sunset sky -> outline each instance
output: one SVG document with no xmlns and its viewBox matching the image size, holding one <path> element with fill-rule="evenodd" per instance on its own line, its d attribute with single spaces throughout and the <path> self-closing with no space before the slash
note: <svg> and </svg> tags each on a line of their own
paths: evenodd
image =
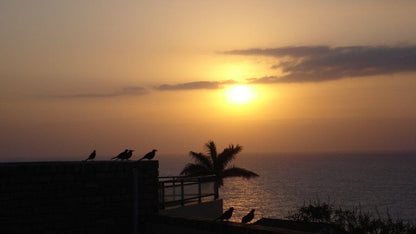
<svg viewBox="0 0 416 234">
<path fill-rule="evenodd" d="M 209 140 L 214 140 L 220 148 L 232 143 L 243 145 L 245 153 L 345 151 L 375 151 L 416 150 L 416 1 L 257 1 L 54 1 L 50 0 L 32 1 L 1 0 L 0 5 L 0 161 L 51 159 L 78 159 L 86 157 L 93 149 L 97 149 L 97 159 L 105 159 L 127 148 L 136 149 L 135 154 L 142 155 L 155 147 L 162 154 L 186 154 L 191 150 L 202 150 L 202 145 Z"/>
</svg>

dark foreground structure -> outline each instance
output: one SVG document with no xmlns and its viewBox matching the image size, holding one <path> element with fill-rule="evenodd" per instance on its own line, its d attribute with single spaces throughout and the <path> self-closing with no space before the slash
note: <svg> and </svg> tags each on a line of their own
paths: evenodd
<svg viewBox="0 0 416 234">
<path fill-rule="evenodd" d="M 145 220 L 148 215 L 157 213 L 158 181 L 158 161 L 126 162 L 101 161 L 103 162 L 50 162 L 28 163 L 0 163 L 0 233 L 113 233 L 138 233 L 143 230 Z"/>
<path fill-rule="evenodd" d="M 213 190 L 206 178 L 197 178 L 196 182 L 181 178 L 173 178 L 168 181 L 158 180 L 158 161 L 149 161 L 101 161 L 79 162 L 44 162 L 0 163 L 0 233 L 10 234 L 15 233 L 45 234 L 52 233 L 80 233 L 91 234 L 96 233 L 127 234 L 150 233 L 158 234 L 167 233 L 179 233 L 183 234 L 192 233 L 206 234 L 225 233 L 311 233 L 304 230 L 299 230 L 277 227 L 273 225 L 240 224 L 231 222 L 212 222 L 213 218 L 222 213 L 222 200 L 218 200 L 217 190 Z M 184 193 L 186 186 L 196 188 L 188 194 Z M 175 197 L 181 198 L 176 202 Z M 211 200 L 205 199 L 212 196 Z M 173 206 L 167 208 L 169 204 Z"/>
</svg>

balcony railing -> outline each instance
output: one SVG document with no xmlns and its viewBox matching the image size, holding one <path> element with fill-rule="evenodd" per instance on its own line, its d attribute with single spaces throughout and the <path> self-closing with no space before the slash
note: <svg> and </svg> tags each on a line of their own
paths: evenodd
<svg viewBox="0 0 416 234">
<path fill-rule="evenodd" d="M 178 176 L 170 177 L 159 177 L 159 208 L 164 209 L 171 207 L 180 206 L 184 206 L 188 204 L 202 203 L 204 201 L 213 200 L 218 199 L 218 189 L 215 182 L 215 178 L 214 174 L 209 176 L 189 177 Z"/>
</svg>

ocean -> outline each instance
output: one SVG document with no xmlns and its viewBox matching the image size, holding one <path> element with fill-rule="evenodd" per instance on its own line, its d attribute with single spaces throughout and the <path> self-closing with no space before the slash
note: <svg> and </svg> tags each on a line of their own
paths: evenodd
<svg viewBox="0 0 416 234">
<path fill-rule="evenodd" d="M 219 190 L 220 196 L 224 201 L 224 210 L 234 206 L 233 220 L 238 221 L 252 209 L 256 209 L 256 220 L 262 217 L 273 218 L 284 218 L 291 212 L 295 211 L 297 207 L 314 201 L 329 202 L 336 207 L 340 206 L 346 208 L 359 207 L 363 210 L 386 218 L 387 211 L 394 218 L 399 218 L 416 223 L 416 153 L 359 153 L 289 154 L 244 154 L 238 155 L 231 165 L 248 169 L 258 173 L 260 177 L 249 180 L 238 178 L 229 178 L 224 181 L 224 186 Z M 160 164 L 159 176 L 173 176 L 178 175 L 185 164 L 192 160 L 188 155 L 178 156 L 163 156 L 157 156 Z"/>
</svg>

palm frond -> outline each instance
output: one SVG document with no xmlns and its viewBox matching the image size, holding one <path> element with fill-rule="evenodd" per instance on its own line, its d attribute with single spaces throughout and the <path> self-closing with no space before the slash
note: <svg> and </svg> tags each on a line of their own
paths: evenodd
<svg viewBox="0 0 416 234">
<path fill-rule="evenodd" d="M 203 166 L 199 164 L 196 164 L 191 163 L 187 164 L 180 174 L 181 175 L 191 176 L 195 176 L 210 175 L 211 173 L 208 169 Z"/>
<path fill-rule="evenodd" d="M 238 145 L 238 143 L 235 147 L 233 144 L 230 144 L 229 147 L 225 148 L 222 153 L 221 152 L 218 156 L 218 165 L 221 169 L 222 170 L 227 167 L 228 163 L 233 160 L 238 153 L 242 151 L 242 146 Z"/>
<path fill-rule="evenodd" d="M 201 153 L 197 153 L 192 151 L 189 152 L 190 156 L 194 159 L 196 163 L 205 166 L 208 170 L 212 170 L 213 166 L 211 162 L 209 157 Z"/>
<path fill-rule="evenodd" d="M 258 177 L 259 175 L 253 172 L 243 168 L 236 167 L 233 167 L 226 169 L 223 174 L 223 178 L 232 177 L 242 177 L 246 179 L 249 179 L 254 177 Z"/>
<path fill-rule="evenodd" d="M 207 149 L 210 155 L 212 160 L 213 166 L 215 169 L 217 166 L 216 167 L 217 163 L 217 152 L 215 143 L 212 141 L 210 141 L 206 143 L 205 146 Z"/>
</svg>

